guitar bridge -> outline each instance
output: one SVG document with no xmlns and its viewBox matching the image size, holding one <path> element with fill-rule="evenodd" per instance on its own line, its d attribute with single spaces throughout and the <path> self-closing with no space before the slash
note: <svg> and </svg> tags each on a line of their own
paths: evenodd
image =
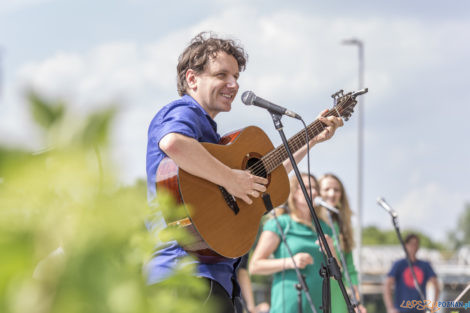
<svg viewBox="0 0 470 313">
<path fill-rule="evenodd" d="M 226 203 L 229 207 L 234 213 L 235 215 L 238 214 L 240 209 L 239 208 L 234 197 L 229 193 L 227 191 L 224 187 L 218 186 L 218 187 L 222 194 Z"/>
</svg>

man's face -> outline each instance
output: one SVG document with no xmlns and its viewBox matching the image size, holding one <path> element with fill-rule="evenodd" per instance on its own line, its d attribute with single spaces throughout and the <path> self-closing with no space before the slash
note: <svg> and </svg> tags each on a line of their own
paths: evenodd
<svg viewBox="0 0 470 313">
<path fill-rule="evenodd" d="M 405 246 L 410 256 L 410 258 L 414 259 L 419 248 L 419 243 L 418 239 L 414 238 L 413 238 L 408 241 Z"/>
<path fill-rule="evenodd" d="M 232 102 L 237 94 L 239 86 L 237 82 L 239 76 L 238 63 L 234 57 L 224 52 L 218 52 L 215 58 L 211 58 L 208 62 L 203 72 L 199 74 L 189 69 L 186 77 L 189 87 L 188 93 L 201 105 L 212 118 L 220 112 L 225 112 L 230 111 Z"/>
</svg>

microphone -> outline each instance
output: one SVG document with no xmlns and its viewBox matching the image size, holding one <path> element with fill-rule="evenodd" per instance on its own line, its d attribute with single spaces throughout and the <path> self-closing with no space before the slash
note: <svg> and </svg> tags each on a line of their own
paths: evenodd
<svg viewBox="0 0 470 313">
<path fill-rule="evenodd" d="M 379 197 L 377 200 L 377 203 L 383 208 L 394 218 L 396 218 L 398 215 L 396 211 L 391 207 L 388 204 L 383 197 Z"/>
<path fill-rule="evenodd" d="M 254 105 L 277 113 L 298 119 L 302 119 L 298 114 L 283 107 L 270 102 L 262 98 L 257 96 L 251 91 L 245 91 L 242 95 L 242 102 L 246 105 Z"/>
<path fill-rule="evenodd" d="M 314 204 L 317 206 L 322 206 L 331 211 L 337 214 L 339 214 L 339 210 L 325 202 L 320 196 L 318 196 L 314 198 Z"/>
</svg>

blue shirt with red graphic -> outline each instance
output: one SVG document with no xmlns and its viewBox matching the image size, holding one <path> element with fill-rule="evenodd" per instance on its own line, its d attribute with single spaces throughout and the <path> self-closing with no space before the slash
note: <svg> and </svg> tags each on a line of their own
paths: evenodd
<svg viewBox="0 0 470 313">
<path fill-rule="evenodd" d="M 408 301 L 421 300 L 419 294 L 414 285 L 413 277 L 407 261 L 406 259 L 402 259 L 395 262 L 387 276 L 395 278 L 395 296 L 394 303 L 396 308 L 401 312 L 412 312 L 416 311 L 416 308 L 412 309 L 401 307 L 402 303 L 406 303 Z M 436 275 L 429 262 L 420 260 L 416 260 L 412 265 L 419 285 L 424 294 L 425 299 L 426 301 L 426 285 L 429 279 L 436 276 Z"/>
</svg>

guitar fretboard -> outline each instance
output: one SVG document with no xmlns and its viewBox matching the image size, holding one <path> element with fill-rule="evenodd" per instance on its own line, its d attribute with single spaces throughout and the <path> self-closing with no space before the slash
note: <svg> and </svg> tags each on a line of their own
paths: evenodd
<svg viewBox="0 0 470 313">
<path fill-rule="evenodd" d="M 288 159 L 288 154 L 283 144 L 278 147 L 271 151 L 261 158 L 262 166 L 268 175 L 279 166 L 286 160 Z M 302 130 L 293 136 L 288 140 L 288 145 L 291 151 L 294 153 L 303 147 L 307 142 L 306 130 Z M 314 137 L 320 133 L 325 129 L 326 125 L 318 120 L 316 120 L 307 126 L 308 140 L 312 139 Z M 262 174 L 258 171 L 262 171 L 261 166 L 254 165 L 252 170 L 253 174 Z M 334 116 L 339 117 L 337 109 L 331 109 L 326 116 Z"/>
</svg>

